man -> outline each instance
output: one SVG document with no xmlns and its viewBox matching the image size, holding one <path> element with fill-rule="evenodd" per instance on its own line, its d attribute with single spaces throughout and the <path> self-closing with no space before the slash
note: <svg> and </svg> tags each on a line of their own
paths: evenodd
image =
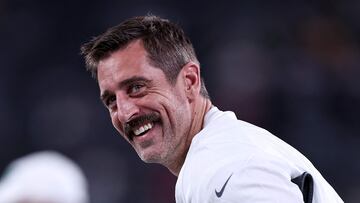
<svg viewBox="0 0 360 203">
<path fill-rule="evenodd" d="M 212 105 L 200 73 L 200 66 L 191 43 L 180 27 L 164 19 L 151 15 L 129 19 L 119 25 L 112 28 L 82 46 L 82 53 L 85 58 L 87 68 L 98 81 L 101 99 L 109 111 L 112 122 L 117 131 L 132 145 L 141 159 L 146 162 L 162 164 L 178 177 L 176 188 L 176 199 L 177 203 L 234 202 L 303 202 L 303 195 L 298 186 L 291 181 L 305 172 L 311 174 L 314 180 L 314 189 L 313 202 L 342 202 L 339 196 L 314 167 L 302 154 L 267 131 L 237 119 L 234 113 L 221 111 Z"/>
</svg>

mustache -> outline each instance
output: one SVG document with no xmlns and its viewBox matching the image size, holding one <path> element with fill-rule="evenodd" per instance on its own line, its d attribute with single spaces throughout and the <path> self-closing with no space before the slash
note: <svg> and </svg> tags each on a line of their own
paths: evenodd
<svg viewBox="0 0 360 203">
<path fill-rule="evenodd" d="M 126 136 L 130 139 L 132 140 L 132 136 L 130 136 L 132 133 L 132 129 L 141 125 L 146 124 L 144 123 L 156 122 L 160 121 L 160 117 L 158 114 L 152 113 L 148 113 L 150 114 L 146 114 L 136 117 L 124 124 L 123 128 Z"/>
</svg>

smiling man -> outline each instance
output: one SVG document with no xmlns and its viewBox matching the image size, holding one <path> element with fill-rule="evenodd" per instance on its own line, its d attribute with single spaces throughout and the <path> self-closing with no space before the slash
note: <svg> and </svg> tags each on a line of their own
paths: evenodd
<svg viewBox="0 0 360 203">
<path fill-rule="evenodd" d="M 99 61 L 97 73 L 101 95 L 101 99 L 109 110 L 113 125 L 135 149 L 142 160 L 146 162 L 161 163 L 170 169 L 174 174 L 178 174 L 185 157 L 193 136 L 200 131 L 203 117 L 206 111 L 208 111 L 211 105 L 210 101 L 202 97 L 196 97 L 196 93 L 199 92 L 200 86 L 199 71 L 198 64 L 191 62 L 182 65 L 185 67 L 180 71 L 177 82 L 172 81 L 168 81 L 166 76 L 161 69 L 155 67 L 150 62 L 142 41 L 138 39 L 128 44 L 120 50 L 112 53 L 107 57 Z M 197 122 L 192 122 L 194 118 Z"/>
<path fill-rule="evenodd" d="M 337 202 L 342 202 L 341 199 L 311 163 L 299 152 L 267 131 L 237 119 L 234 113 L 221 111 L 212 105 L 200 73 L 200 65 L 196 57 L 192 44 L 181 28 L 165 19 L 149 15 L 129 19 L 98 36 L 82 46 L 82 52 L 85 58 L 87 68 L 98 81 L 101 99 L 108 110 L 114 127 L 132 146 L 143 161 L 162 164 L 178 177 L 176 188 L 176 199 L 177 203 L 236 202 Z"/>
</svg>

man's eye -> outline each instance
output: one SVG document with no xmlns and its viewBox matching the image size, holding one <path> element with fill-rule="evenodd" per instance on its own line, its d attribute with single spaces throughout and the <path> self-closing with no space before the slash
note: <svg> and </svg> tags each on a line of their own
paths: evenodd
<svg viewBox="0 0 360 203">
<path fill-rule="evenodd" d="M 141 92 L 144 88 L 146 86 L 139 84 L 134 84 L 136 85 L 132 85 L 129 87 L 128 94 L 136 96 L 137 94 L 141 93 Z"/>
<path fill-rule="evenodd" d="M 114 107 L 113 106 L 115 105 L 116 97 L 114 96 L 110 96 L 106 99 L 105 104 L 108 108 Z"/>
</svg>

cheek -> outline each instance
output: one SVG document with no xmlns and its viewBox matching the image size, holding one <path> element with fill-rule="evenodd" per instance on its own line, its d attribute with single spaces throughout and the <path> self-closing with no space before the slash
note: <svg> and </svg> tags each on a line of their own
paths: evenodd
<svg viewBox="0 0 360 203">
<path fill-rule="evenodd" d="M 175 124 L 174 128 L 178 129 L 187 128 L 191 119 L 191 115 L 189 105 L 184 97 L 178 97 L 171 101 L 172 108 L 169 113 L 170 113 L 171 119 L 174 126 Z"/>
<path fill-rule="evenodd" d="M 121 131 L 122 127 L 121 129 L 121 124 L 117 118 L 116 113 L 111 114 L 110 112 L 110 115 L 111 121 L 113 125 L 116 129 L 118 132 L 123 132 Z"/>
</svg>

